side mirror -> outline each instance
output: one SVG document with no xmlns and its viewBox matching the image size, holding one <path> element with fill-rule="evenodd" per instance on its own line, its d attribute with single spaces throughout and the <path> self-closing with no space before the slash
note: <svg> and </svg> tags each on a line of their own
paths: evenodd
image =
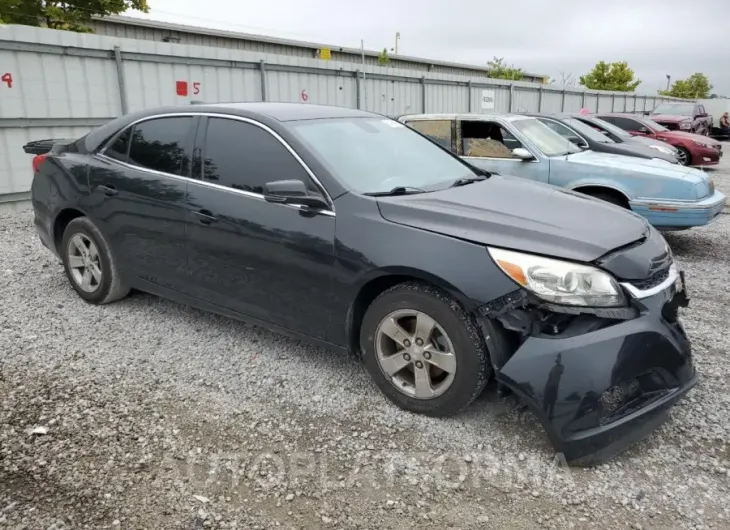
<svg viewBox="0 0 730 530">
<path fill-rule="evenodd" d="M 640 127 L 637 132 L 641 133 L 642 134 L 650 134 L 650 132 L 648 128 L 644 127 Z"/>
<path fill-rule="evenodd" d="M 589 147 L 587 143 L 582 139 L 580 137 L 574 136 L 569 136 L 567 139 L 578 147 L 582 149 L 586 149 Z"/>
<path fill-rule="evenodd" d="M 534 159 L 534 156 L 527 149 L 523 148 L 519 147 L 521 148 L 516 148 L 512 150 L 513 156 L 517 158 L 525 161 Z"/>
<path fill-rule="evenodd" d="M 266 183 L 264 189 L 264 198 L 267 202 L 285 204 L 293 204 L 307 206 L 313 208 L 328 208 L 328 205 L 321 195 L 311 193 L 306 187 L 305 183 L 300 180 L 282 180 Z"/>
<path fill-rule="evenodd" d="M 651 116 L 651 111 L 643 111 L 643 115 L 649 116 L 650 114 Z"/>
</svg>

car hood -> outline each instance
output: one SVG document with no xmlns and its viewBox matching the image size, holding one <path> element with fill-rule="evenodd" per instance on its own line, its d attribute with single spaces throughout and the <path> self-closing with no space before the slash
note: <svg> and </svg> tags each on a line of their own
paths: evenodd
<svg viewBox="0 0 730 530">
<path fill-rule="evenodd" d="M 621 171 L 647 173 L 672 178 L 700 181 L 704 179 L 704 175 L 701 171 L 687 167 L 670 163 L 664 160 L 646 159 L 613 154 L 590 151 L 582 151 L 584 152 L 569 155 L 565 158 L 570 162 L 603 169 L 608 168 Z"/>
<path fill-rule="evenodd" d="M 668 149 L 676 154 L 678 152 L 676 148 L 670 144 L 662 141 L 651 138 L 640 136 L 632 136 L 630 140 L 626 139 L 626 143 L 631 143 L 640 144 L 648 146 L 655 145 L 660 145 Z"/>
<path fill-rule="evenodd" d="M 664 131 L 662 132 L 658 132 L 657 135 L 665 138 L 669 138 L 682 139 L 696 141 L 709 145 L 715 146 L 721 144 L 718 141 L 703 135 L 680 131 Z"/>
<path fill-rule="evenodd" d="M 647 237 L 650 228 L 645 219 L 629 211 L 602 201 L 564 189 L 515 177 L 493 175 L 487 180 L 469 185 L 433 192 L 393 197 L 382 197 L 378 199 L 381 215 L 388 221 L 477 243 L 577 261 L 590 262 L 617 248 Z"/>
<path fill-rule="evenodd" d="M 689 116 L 678 115 L 664 114 L 653 114 L 649 116 L 653 120 L 659 122 L 665 122 L 676 123 L 684 121 L 692 121 L 692 118 Z"/>
</svg>

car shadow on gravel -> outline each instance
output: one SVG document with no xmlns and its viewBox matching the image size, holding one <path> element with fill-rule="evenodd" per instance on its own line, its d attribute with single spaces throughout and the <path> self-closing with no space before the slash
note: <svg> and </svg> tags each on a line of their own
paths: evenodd
<svg viewBox="0 0 730 530">
<path fill-rule="evenodd" d="M 673 252 L 677 257 L 695 260 L 727 261 L 730 256 L 730 240 L 726 239 L 718 242 L 717 237 L 713 238 L 711 234 L 706 234 L 700 229 L 691 229 L 691 230 L 679 232 L 664 232 L 663 234 L 666 240 L 669 244 Z M 730 214 L 721 214 L 722 217 Z"/>
</svg>

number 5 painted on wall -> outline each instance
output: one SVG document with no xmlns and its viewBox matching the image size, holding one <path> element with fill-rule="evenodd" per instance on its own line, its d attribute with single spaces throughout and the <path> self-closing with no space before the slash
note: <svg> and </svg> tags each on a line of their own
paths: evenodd
<svg viewBox="0 0 730 530">
<path fill-rule="evenodd" d="M 193 94 L 197 95 L 200 91 L 200 82 L 194 82 L 193 85 Z"/>
<path fill-rule="evenodd" d="M 9 87 L 7 88 L 12 88 L 13 81 L 11 73 L 5 73 L 0 77 L 0 81 L 4 83 Z"/>
</svg>

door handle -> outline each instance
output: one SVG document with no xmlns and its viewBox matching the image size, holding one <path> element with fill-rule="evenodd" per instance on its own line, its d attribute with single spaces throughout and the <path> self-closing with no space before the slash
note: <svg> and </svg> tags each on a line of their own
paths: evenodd
<svg viewBox="0 0 730 530">
<path fill-rule="evenodd" d="M 117 190 L 114 186 L 110 185 L 99 185 L 98 188 L 103 191 L 104 195 L 108 197 L 110 197 L 118 194 Z"/>
<path fill-rule="evenodd" d="M 200 223 L 207 225 L 217 222 L 218 218 L 214 216 L 210 210 L 205 209 L 201 209 L 192 213 L 197 216 Z"/>
</svg>

